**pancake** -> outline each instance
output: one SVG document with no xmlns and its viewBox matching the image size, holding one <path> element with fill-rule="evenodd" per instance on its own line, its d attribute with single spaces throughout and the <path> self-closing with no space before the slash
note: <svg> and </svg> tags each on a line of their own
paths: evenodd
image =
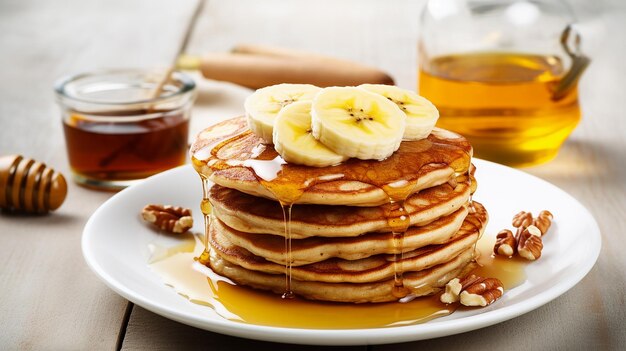
<svg viewBox="0 0 626 351">
<path fill-rule="evenodd" d="M 217 184 L 249 194 L 288 203 L 363 206 L 378 206 L 389 202 L 390 195 L 401 191 L 402 197 L 444 183 L 469 170 L 472 150 L 468 141 L 460 135 L 436 127 L 427 138 L 416 141 L 404 141 L 396 152 L 385 160 L 365 160 L 351 159 L 337 166 L 323 167 L 311 167 L 285 163 L 271 145 L 263 144 L 263 140 L 249 131 L 244 117 L 238 117 L 208 128 L 200 133 L 191 148 L 193 165 L 202 176 Z"/>
<path fill-rule="evenodd" d="M 380 254 L 357 260 L 348 260 L 333 258 L 311 264 L 291 268 L 291 275 L 292 279 L 333 283 L 341 283 L 345 282 L 356 283 L 374 282 L 388 279 L 394 276 L 395 270 L 394 255 Z M 447 262 L 463 251 L 473 247 L 479 236 L 478 232 L 457 236 L 443 244 L 431 245 L 405 253 L 399 261 L 400 272 L 418 271 L 430 268 L 435 265 Z M 252 254 L 248 251 L 229 242 L 224 236 L 215 235 L 210 238 L 210 243 L 213 250 L 224 259 L 247 269 L 274 274 L 286 274 L 287 266 L 274 263 Z"/>
<path fill-rule="evenodd" d="M 300 281 L 296 279 L 291 279 L 291 290 L 296 294 L 307 299 L 338 302 L 365 303 L 370 302 L 375 303 L 382 302 L 397 301 L 398 297 L 393 295 L 394 279 L 370 283 L 328 283 L 312 281 Z M 432 294 L 437 292 L 451 279 L 464 276 L 476 266 L 472 263 L 475 251 L 471 248 L 466 250 L 448 262 L 417 272 L 408 272 L 403 275 L 403 282 L 413 296 L 418 297 Z M 225 260 L 213 251 L 210 257 L 210 268 L 216 273 L 229 278 L 237 284 L 244 285 L 281 294 L 285 292 L 285 275 L 270 274 L 248 270 Z"/>
<path fill-rule="evenodd" d="M 292 278 L 305 281 L 316 281 L 333 283 L 346 282 L 360 283 L 377 281 L 387 279 L 394 276 L 395 269 L 394 264 L 395 254 L 379 254 L 356 260 L 347 260 L 339 258 L 331 258 L 315 263 L 299 266 L 291 267 L 291 274 Z M 453 237 L 442 244 L 432 244 L 404 253 L 400 261 L 401 272 L 424 270 L 432 266 L 446 262 L 456 256 L 462 251 L 474 246 L 484 228 L 486 213 L 483 208 L 475 204 L 477 212 L 470 214 Z M 247 269 L 276 274 L 286 274 L 286 265 L 272 262 L 252 253 L 246 249 L 233 244 L 220 230 L 211 230 L 209 240 L 212 249 L 225 260 Z M 277 252 L 284 251 L 284 239 L 282 245 L 274 248 Z M 391 245 L 391 233 L 387 233 L 387 240 Z M 365 241 L 362 245 L 368 245 Z"/>
<path fill-rule="evenodd" d="M 300 205 L 293 205 L 291 212 L 291 238 L 322 237 L 350 237 L 369 232 L 386 232 L 391 231 L 388 220 L 389 213 L 391 208 L 389 204 L 376 207 Z M 209 193 L 214 215 L 231 228 L 247 233 L 271 234 L 285 236 L 284 218 L 282 208 L 277 202 L 249 195 L 214 184 Z M 404 207 L 410 218 L 411 226 L 424 225 L 456 211 L 467 203 L 471 191 L 470 180 L 467 176 L 460 176 L 454 187 L 448 183 L 420 191 L 407 199 L 404 203 Z"/>
<path fill-rule="evenodd" d="M 392 233 L 368 233 L 356 237 L 330 238 L 313 237 L 291 241 L 291 253 L 292 265 L 297 266 L 318 262 L 334 257 L 350 260 L 355 260 L 378 254 L 390 254 L 399 253 L 389 239 Z M 264 235 L 245 233 L 229 227 L 218 219 L 214 219 L 211 230 L 216 231 L 227 238 L 230 242 L 268 260 L 282 265 L 286 264 L 285 245 L 285 238 L 274 235 Z M 465 205 L 450 215 L 442 217 L 424 226 L 416 227 L 410 227 L 404 235 L 402 251 L 407 252 L 427 245 L 444 243 L 455 235 L 461 226 L 468 212 Z"/>
</svg>

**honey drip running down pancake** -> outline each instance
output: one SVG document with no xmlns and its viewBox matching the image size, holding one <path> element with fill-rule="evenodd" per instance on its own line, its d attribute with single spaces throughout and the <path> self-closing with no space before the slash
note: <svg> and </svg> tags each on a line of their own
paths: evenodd
<svg viewBox="0 0 626 351">
<path fill-rule="evenodd" d="M 403 141 L 397 151 L 383 161 L 350 159 L 338 165 L 326 167 L 311 167 L 286 163 L 272 146 L 248 130 L 245 118 L 239 117 L 213 126 L 200 133 L 191 148 L 193 166 L 203 179 L 204 197 L 202 205 L 206 225 L 205 242 L 206 252 L 198 259 L 219 274 L 241 284 L 290 296 L 294 293 L 308 299 L 356 303 L 393 301 L 408 296 L 420 296 L 435 293 L 452 278 L 463 276 L 473 267 L 475 245 L 486 224 L 488 214 L 481 205 L 470 200 L 476 188 L 471 161 L 472 147 L 462 136 L 436 127 L 427 138 L 415 141 Z"/>
</svg>

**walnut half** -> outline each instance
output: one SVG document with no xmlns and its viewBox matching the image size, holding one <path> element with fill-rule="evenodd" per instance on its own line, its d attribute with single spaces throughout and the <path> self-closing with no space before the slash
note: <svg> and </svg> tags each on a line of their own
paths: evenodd
<svg viewBox="0 0 626 351">
<path fill-rule="evenodd" d="M 165 205 L 151 204 L 144 207 L 141 212 L 142 218 L 148 222 L 153 224 L 162 230 L 172 233 L 183 233 L 189 230 L 193 225 L 193 219 L 191 215 L 191 211 L 189 209 L 175 206 Z"/>
<path fill-rule="evenodd" d="M 445 291 L 440 297 L 440 301 L 447 304 L 456 302 L 460 300 L 461 304 L 468 306 L 486 306 L 492 303 L 501 297 L 504 291 L 503 285 L 499 279 L 495 278 L 484 278 L 472 274 L 462 279 L 455 278 L 446 284 Z"/>
<path fill-rule="evenodd" d="M 477 278 L 462 291 L 460 295 L 460 303 L 466 306 L 479 306 L 484 307 L 489 305 L 497 300 L 502 296 L 504 291 L 502 282 L 496 278 L 487 278 L 475 277 Z"/>
<path fill-rule="evenodd" d="M 541 211 L 537 217 L 533 219 L 533 223 L 532 224 L 537 227 L 540 231 L 542 235 L 542 236 L 546 234 L 551 225 L 553 219 L 553 215 L 550 211 L 544 210 L 542 211 Z"/>
<path fill-rule="evenodd" d="M 532 213 L 524 211 L 521 211 L 515 215 L 512 220 L 512 223 L 513 227 L 518 228 L 524 228 L 532 224 L 533 222 L 533 218 Z"/>
<path fill-rule="evenodd" d="M 459 301 L 459 296 L 462 289 L 462 286 L 459 278 L 454 278 L 447 283 L 445 287 L 445 291 L 440 297 L 440 301 L 444 303 L 449 304 Z"/>
<path fill-rule="evenodd" d="M 542 238 L 541 240 L 542 233 L 536 226 L 530 225 L 522 231 L 517 239 L 518 243 L 517 251 L 520 256 L 526 259 L 531 260 L 535 260 L 541 257 L 541 252 L 543 248 Z"/>
<path fill-rule="evenodd" d="M 499 232 L 496 237 L 496 242 L 494 246 L 494 254 L 508 257 L 512 257 L 514 255 L 516 247 L 516 240 L 512 232 L 508 229 L 504 229 Z"/>
</svg>

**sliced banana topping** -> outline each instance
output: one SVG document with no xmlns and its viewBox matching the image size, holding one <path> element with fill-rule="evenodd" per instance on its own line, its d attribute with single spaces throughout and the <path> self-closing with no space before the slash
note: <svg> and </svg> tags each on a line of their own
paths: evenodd
<svg viewBox="0 0 626 351">
<path fill-rule="evenodd" d="M 274 121 L 281 109 L 297 101 L 311 101 L 321 88 L 308 84 L 279 84 L 259 89 L 245 100 L 244 106 L 249 127 L 254 133 L 265 140 L 268 144 L 272 143 L 273 133 Z"/>
<path fill-rule="evenodd" d="M 334 152 L 313 137 L 311 133 L 311 101 L 298 101 L 282 108 L 275 120 L 273 132 L 273 140 L 276 151 L 282 156 L 284 160 L 290 163 L 319 167 L 330 166 L 338 164 L 344 161 L 348 158 Z"/>
<path fill-rule="evenodd" d="M 383 160 L 398 149 L 402 140 L 417 140 L 425 138 L 430 134 L 439 116 L 439 112 L 431 102 L 411 91 L 388 85 L 364 84 L 357 87 L 332 87 L 323 89 L 309 84 L 280 84 L 260 89 L 247 98 L 244 105 L 249 128 L 268 143 L 272 143 L 285 161 L 292 163 L 320 167 L 335 165 L 351 158 Z"/>
<path fill-rule="evenodd" d="M 322 90 L 314 98 L 311 109 L 311 127 L 313 136 L 328 148 L 341 155 L 363 159 L 374 159 L 381 160 L 388 157 L 399 148 L 405 130 L 406 116 L 396 104 L 381 95 L 356 87 L 330 87 Z"/>
<path fill-rule="evenodd" d="M 406 126 L 403 138 L 407 140 L 417 140 L 426 138 L 431 132 L 437 121 L 439 113 L 436 107 L 428 100 L 409 90 L 399 88 L 395 86 L 378 84 L 364 84 L 359 87 L 374 93 L 380 94 L 396 104 L 407 115 Z"/>
</svg>

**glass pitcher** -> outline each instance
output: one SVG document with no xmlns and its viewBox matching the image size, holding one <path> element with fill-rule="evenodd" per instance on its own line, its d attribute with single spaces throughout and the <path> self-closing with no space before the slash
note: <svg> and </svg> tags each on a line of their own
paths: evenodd
<svg viewBox="0 0 626 351">
<path fill-rule="evenodd" d="M 522 0 L 429 0 L 422 13 L 419 49 L 419 93 L 432 101 L 440 111 L 438 126 L 461 133 L 473 143 L 475 156 L 510 165 L 526 166 L 545 162 L 555 157 L 561 145 L 578 124 L 580 117 L 577 86 L 578 79 L 589 63 L 589 59 L 580 52 L 580 36 L 573 27 L 574 17 L 566 4 L 556 0 L 536 1 Z"/>
</svg>

